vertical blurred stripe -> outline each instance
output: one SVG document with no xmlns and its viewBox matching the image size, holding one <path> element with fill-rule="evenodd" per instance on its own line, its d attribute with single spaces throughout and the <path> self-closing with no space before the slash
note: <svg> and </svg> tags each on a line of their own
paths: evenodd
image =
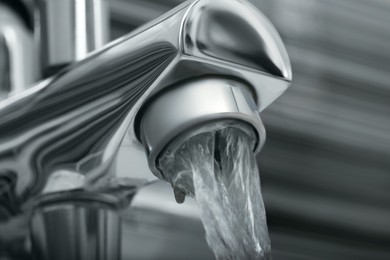
<svg viewBox="0 0 390 260">
<path fill-rule="evenodd" d="M 10 83 L 9 58 L 7 46 L 5 41 L 5 37 L 2 35 L 0 35 L 0 101 L 6 97 L 9 94 L 10 90 Z"/>
</svg>

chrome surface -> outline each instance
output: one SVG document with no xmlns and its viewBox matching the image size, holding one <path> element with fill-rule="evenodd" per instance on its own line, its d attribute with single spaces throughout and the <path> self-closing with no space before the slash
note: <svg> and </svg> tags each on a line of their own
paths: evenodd
<svg viewBox="0 0 390 260">
<path fill-rule="evenodd" d="M 37 75 L 36 56 L 34 51 L 33 34 L 27 27 L 20 16 L 6 4 L 0 2 L 0 101 L 27 88 L 38 79 Z"/>
<path fill-rule="evenodd" d="M 161 179 L 170 180 L 158 168 L 157 164 L 157 159 L 164 149 L 171 146 L 171 142 L 177 142 L 179 137 L 182 139 L 186 139 L 204 125 L 215 125 L 221 127 L 226 127 L 225 124 L 217 124 L 217 122 L 234 121 L 249 125 L 255 129 L 257 137 L 255 152 L 259 152 L 263 145 L 266 137 L 265 130 L 257 110 L 258 109 L 250 92 L 245 85 L 235 80 L 231 80 L 224 78 L 208 77 L 206 78 L 183 82 L 171 87 L 155 97 L 146 106 L 145 111 L 140 111 L 137 117 L 141 117 L 140 130 L 141 138 L 142 142 L 146 147 L 148 154 L 149 167 L 153 173 Z"/>
<path fill-rule="evenodd" d="M 35 22 L 36 20 L 35 28 L 39 41 L 42 71 L 44 77 L 50 76 L 72 63 L 84 59 L 88 53 L 94 50 L 99 49 L 108 42 L 109 26 L 109 10 L 107 0 L 36 0 Z"/>
<path fill-rule="evenodd" d="M 135 116 L 142 105 L 164 88 L 182 81 L 210 75 L 231 78 L 237 78 L 250 88 L 256 99 L 257 111 L 261 111 L 288 87 L 290 78 L 284 78 L 237 63 L 237 59 L 230 60 L 197 56 L 193 56 L 184 52 L 187 48 L 183 30 L 196 21 L 192 10 L 199 5 L 212 6 L 215 10 L 217 2 L 220 7 L 220 13 L 229 16 L 252 17 L 247 23 L 258 27 L 265 22 L 262 16 L 251 16 L 254 7 L 245 1 L 220 1 L 202 0 L 186 2 L 165 15 L 130 34 L 112 43 L 62 71 L 58 74 L 38 84 L 28 91 L 8 99 L 0 104 L 0 175 L 16 177 L 16 184 L 10 195 L 21 205 L 28 198 L 40 194 L 50 176 L 61 171 L 67 171 L 85 175 L 85 186 L 92 187 L 104 177 L 138 177 L 153 181 L 156 177 L 150 173 L 143 146 L 135 135 Z M 286 49 L 278 44 L 277 54 L 268 57 L 283 57 Z M 240 33 L 233 27 L 223 33 L 231 33 L 235 36 Z M 251 30 L 254 36 L 261 39 L 260 30 Z M 287 71 L 286 75 L 290 75 L 288 60 L 284 60 Z M 267 52 L 267 46 L 259 46 L 261 53 Z M 195 37 L 199 37 L 198 33 L 190 33 Z M 277 36 L 273 32 L 265 35 Z M 243 63 L 240 55 L 238 62 Z M 214 49 L 220 47 L 214 44 Z"/>
<path fill-rule="evenodd" d="M 103 260 L 119 260 L 121 253 L 121 233 L 120 224 L 121 222 L 116 199 L 108 195 L 88 193 L 84 191 L 75 191 L 63 193 L 45 195 L 40 200 L 34 211 L 33 215 L 30 222 L 30 227 L 33 259 L 46 260 L 58 259 L 59 260 L 77 259 L 82 260 L 92 259 Z"/>
<path fill-rule="evenodd" d="M 182 42 L 183 41 L 184 54 L 209 60 L 217 60 L 254 69 L 263 73 L 291 81 L 292 77 L 290 64 L 288 56 L 283 44 L 278 34 L 267 18 L 248 2 L 244 1 L 233 1 L 228 4 L 223 0 L 209 1 L 211 2 L 202 1 L 190 9 L 183 30 Z"/>
<path fill-rule="evenodd" d="M 287 48 L 293 66 L 294 84 L 279 100 L 260 114 L 267 129 L 267 142 L 258 157 L 274 259 L 300 260 L 305 259 L 388 259 L 390 254 L 390 207 L 389 171 L 390 167 L 390 119 L 390 76 L 389 72 L 390 56 L 389 48 L 390 34 L 390 0 L 342 0 L 251 0 L 270 20 L 279 32 Z M 182 1 L 178 0 L 111 0 L 112 21 L 112 39 L 122 36 L 136 27 L 157 17 Z M 154 226 L 148 230 L 145 226 L 145 234 L 136 231 L 132 233 L 142 237 L 133 248 L 139 249 L 146 243 L 143 253 L 149 252 L 147 241 L 154 240 L 150 255 L 176 250 L 175 242 L 169 246 L 170 229 L 155 235 Z M 188 249 L 183 241 L 178 247 L 191 253 L 192 259 L 205 259 L 195 254 L 202 250 Z M 155 207 L 159 207 L 161 196 L 155 195 Z M 183 255 L 177 258 L 169 257 L 165 259 L 188 259 Z M 135 259 L 161 259 L 147 257 L 141 258 Z M 172 192 L 167 186 L 167 195 Z"/>
</svg>

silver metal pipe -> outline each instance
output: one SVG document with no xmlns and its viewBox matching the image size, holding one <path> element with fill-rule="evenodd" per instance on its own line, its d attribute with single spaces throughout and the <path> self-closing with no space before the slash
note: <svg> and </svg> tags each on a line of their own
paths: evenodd
<svg viewBox="0 0 390 260">
<path fill-rule="evenodd" d="M 33 41 L 33 34 L 22 20 L 21 16 L 4 3 L 0 2 L 0 100 L 7 98 L 9 96 L 24 90 L 34 83 L 38 78 L 38 72 L 36 64 L 37 56 L 36 58 Z"/>
<path fill-rule="evenodd" d="M 84 191 L 75 191 L 71 192 L 49 194 L 39 199 L 39 204 L 36 206 L 30 222 L 30 229 L 32 245 L 32 253 L 33 259 L 46 260 L 67 260 L 71 259 L 84 260 L 119 260 L 121 253 L 121 231 L 120 227 L 121 221 L 118 210 L 118 202 L 115 197 L 107 195 L 91 193 L 87 193 Z"/>
<path fill-rule="evenodd" d="M 99 49 L 108 42 L 109 22 L 109 10 L 107 0 L 36 0 L 36 27 L 37 37 L 40 43 L 42 73 L 44 77 L 50 76 L 72 63 L 83 59 L 92 51 Z"/>
<path fill-rule="evenodd" d="M 253 100 L 237 111 L 237 118 L 260 126 L 258 114 L 284 92 L 291 83 L 291 70 L 287 53 L 276 31 L 267 19 L 249 2 L 241 0 L 197 0 L 186 2 L 163 16 L 68 67 L 60 73 L 38 84 L 30 90 L 8 99 L 0 104 L 0 174 L 7 172 L 17 175 L 15 196 L 19 202 L 41 193 L 50 178 L 68 173 L 84 176 L 82 186 L 92 190 L 108 177 L 134 177 L 155 181 L 156 177 L 149 169 L 144 147 L 139 138 L 141 117 L 137 117 L 138 113 L 148 107 L 152 100 L 175 86 L 184 87 L 195 79 L 222 79 L 210 82 L 210 88 L 220 89 L 226 94 L 226 78 L 238 86 L 229 88 L 235 93 L 227 98 Z M 224 118 L 223 111 L 216 109 L 213 118 Z M 205 86 L 201 84 L 190 88 L 203 91 Z M 264 140 L 263 133 L 258 130 L 259 140 Z M 166 102 L 173 109 L 177 104 Z M 197 107 L 190 105 L 188 111 Z"/>
</svg>

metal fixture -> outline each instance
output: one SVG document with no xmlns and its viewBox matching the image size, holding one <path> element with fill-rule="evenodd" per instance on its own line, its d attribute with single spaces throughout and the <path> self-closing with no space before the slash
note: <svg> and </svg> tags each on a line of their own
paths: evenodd
<svg viewBox="0 0 390 260">
<path fill-rule="evenodd" d="M 159 18 L 129 34 L 84 57 L 89 48 L 88 27 L 90 20 L 68 12 L 62 13 L 57 10 L 63 3 L 59 1 L 39 1 L 41 13 L 51 14 L 50 10 L 69 23 L 64 33 L 67 40 L 59 41 L 62 36 L 46 21 L 40 20 L 42 46 L 47 50 L 43 63 L 47 72 L 77 60 L 53 76 L 40 82 L 30 89 L 7 99 L 0 104 L 0 175 L 16 175 L 16 183 L 11 196 L 19 208 L 28 198 L 40 195 L 51 177 L 67 173 L 84 176 L 84 186 L 91 191 L 103 179 L 114 177 L 141 178 L 149 181 L 164 177 L 155 166 L 157 157 L 161 150 L 181 134 L 202 124 L 222 120 L 237 120 L 253 127 L 258 138 L 255 152 L 260 150 L 265 138 L 265 132 L 258 113 L 264 109 L 287 89 L 291 81 L 291 68 L 287 53 L 277 32 L 266 18 L 249 2 L 242 0 L 198 0 L 186 2 Z M 77 10 L 86 10 L 88 1 L 73 1 Z M 80 19 L 87 22 L 76 33 L 70 30 Z M 99 33 L 92 35 L 92 42 L 100 42 Z M 91 22 L 100 16 L 91 15 Z"/>
<path fill-rule="evenodd" d="M 137 115 L 141 118 L 140 131 L 142 143 L 146 146 L 149 157 L 149 166 L 153 173 L 161 179 L 170 180 L 158 168 L 157 164 L 159 155 L 174 142 L 178 142 L 186 140 L 191 136 L 198 132 L 205 125 L 223 121 L 234 121 L 244 123 L 254 128 L 257 135 L 257 142 L 255 151 L 259 152 L 265 140 L 265 130 L 259 115 L 257 108 L 250 90 L 245 84 L 233 79 L 213 77 L 206 77 L 178 84 L 166 90 L 149 102 L 144 111 L 141 110 Z"/>
<path fill-rule="evenodd" d="M 25 199 L 38 194 L 43 188 L 49 176 L 59 171 L 67 170 L 85 175 L 90 186 L 100 178 L 108 175 L 131 176 L 134 171 L 140 172 L 146 178 L 151 178 L 146 160 L 129 163 L 125 171 L 115 169 L 118 151 L 124 154 L 127 160 L 134 158 L 144 158 L 144 147 L 137 137 L 136 132 L 140 125 L 135 119 L 141 107 L 173 85 L 186 85 L 186 81 L 201 78 L 211 78 L 215 77 L 231 79 L 246 86 L 252 94 L 257 111 L 261 111 L 286 90 L 291 80 L 291 68 L 286 51 L 278 35 L 266 18 L 249 3 L 244 1 L 200 0 L 186 2 L 165 15 L 130 34 L 110 44 L 103 49 L 68 67 L 58 74 L 39 83 L 29 90 L 6 100 L 0 104 L 0 171 L 12 172 L 18 175 L 16 186 L 16 197 Z M 248 93 L 245 98 L 238 89 L 230 98 L 248 99 Z M 209 86 L 217 92 L 227 82 Z M 250 112 L 253 117 L 252 122 L 260 121 L 256 113 Z M 217 108 L 213 117 L 224 116 Z M 252 110 L 253 106 L 248 105 L 248 109 Z M 261 129 L 258 122 L 256 129 Z M 170 106 L 175 107 L 173 101 Z"/>
<path fill-rule="evenodd" d="M 118 202 L 115 197 L 105 194 L 87 193 L 84 191 L 66 191 L 68 192 L 48 194 L 43 197 L 36 206 L 30 224 L 33 259 L 45 260 L 56 259 L 60 260 L 79 259 L 116 260 L 120 259 L 120 230 L 120 217 L 118 211 Z"/>
</svg>

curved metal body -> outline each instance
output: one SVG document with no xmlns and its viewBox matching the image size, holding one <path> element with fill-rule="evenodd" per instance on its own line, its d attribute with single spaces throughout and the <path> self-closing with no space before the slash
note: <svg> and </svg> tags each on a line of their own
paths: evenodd
<svg viewBox="0 0 390 260">
<path fill-rule="evenodd" d="M 0 103 L 0 175 L 15 181 L 5 199 L 19 205 L 28 198 L 41 192 L 49 177 L 64 171 L 86 175 L 86 185 L 92 185 L 107 176 L 144 178 L 150 180 L 157 178 L 150 171 L 145 154 L 145 149 L 136 134 L 140 127 L 136 115 L 143 105 L 147 105 L 172 85 L 182 84 L 193 79 L 214 77 L 231 79 L 246 86 L 256 111 L 255 116 L 285 91 L 291 82 L 291 68 L 285 49 L 277 33 L 264 16 L 248 2 L 236 0 L 199 0 L 186 2 L 153 22 L 93 53 L 85 59 L 67 68 L 55 76 L 40 83 L 31 89 Z"/>
<path fill-rule="evenodd" d="M 160 170 L 158 166 L 159 157 L 168 149 L 172 149 L 194 135 L 204 131 L 216 130 L 227 126 L 229 121 L 241 126 L 244 124 L 254 129 L 257 140 L 254 149 L 256 153 L 260 151 L 264 143 L 266 136 L 265 130 L 261 120 L 252 94 L 246 85 L 235 80 L 225 78 L 213 77 L 208 77 L 189 81 L 175 85 L 171 87 L 150 101 L 148 105 L 138 113 L 137 117 L 140 117 L 140 130 L 141 140 L 147 149 L 148 155 L 149 167 L 153 173 L 161 179 L 169 181 L 171 178 L 167 177 L 165 173 Z"/>
<path fill-rule="evenodd" d="M 112 196 L 101 194 L 87 193 L 84 191 L 69 192 L 46 195 L 44 197 L 36 207 L 30 221 L 30 233 L 32 244 L 32 253 L 33 259 L 47 260 L 56 259 L 61 260 L 76 259 L 85 260 L 89 259 L 104 260 L 116 260 L 120 259 L 121 232 L 120 217 L 117 208 L 118 201 Z"/>
</svg>

